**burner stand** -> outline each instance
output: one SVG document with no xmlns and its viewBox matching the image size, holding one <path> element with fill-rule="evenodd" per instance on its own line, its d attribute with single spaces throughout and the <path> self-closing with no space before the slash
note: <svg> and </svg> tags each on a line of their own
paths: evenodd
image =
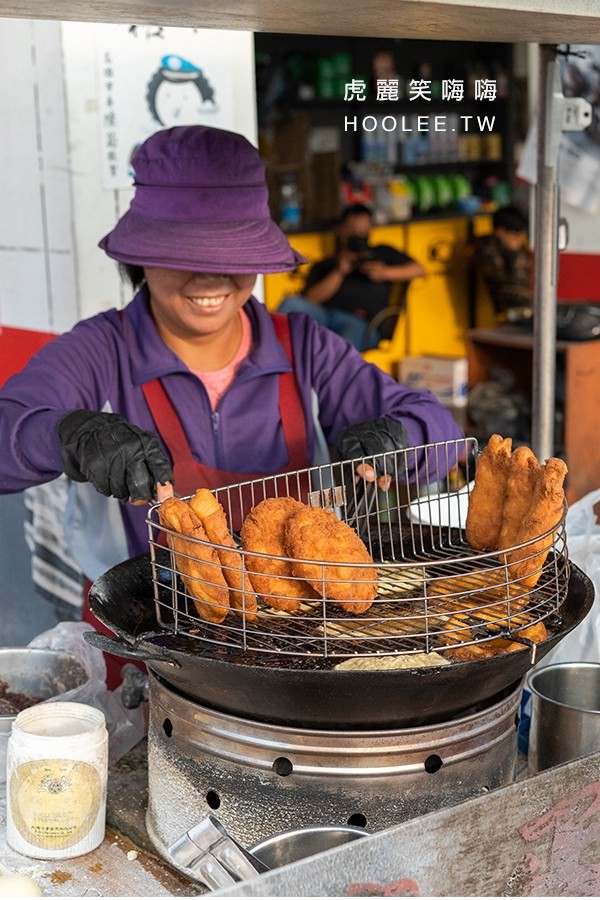
<svg viewBox="0 0 600 900">
<path fill-rule="evenodd" d="M 505 698 L 493 701 L 487 708 L 445 723 L 415 728 L 374 731 L 326 731 L 272 725 L 244 719 L 208 709 L 176 692 L 150 672 L 150 717 L 148 742 L 149 800 L 146 822 L 150 838 L 162 856 L 174 841 L 209 813 L 215 814 L 238 841 L 248 847 L 276 833 L 305 825 L 357 825 L 376 832 L 422 814 L 458 803 L 513 781 L 517 756 L 517 722 L 521 688 L 519 684 Z"/>
</svg>

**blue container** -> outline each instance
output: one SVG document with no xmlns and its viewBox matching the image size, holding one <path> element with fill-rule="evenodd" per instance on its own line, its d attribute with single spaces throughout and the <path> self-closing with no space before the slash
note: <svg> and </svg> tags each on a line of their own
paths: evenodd
<svg viewBox="0 0 600 900">
<path fill-rule="evenodd" d="M 521 753 L 528 756 L 529 746 L 529 738 L 531 719 L 532 697 L 531 692 L 524 688 L 522 694 L 520 707 L 518 733 L 518 748 Z"/>
</svg>

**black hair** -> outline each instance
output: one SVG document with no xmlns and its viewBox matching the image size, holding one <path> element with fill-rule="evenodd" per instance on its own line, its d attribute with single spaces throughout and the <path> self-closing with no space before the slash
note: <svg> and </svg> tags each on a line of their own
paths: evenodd
<svg viewBox="0 0 600 900">
<path fill-rule="evenodd" d="M 135 290 L 139 289 L 145 280 L 144 268 L 141 266 L 131 264 L 119 263 L 118 267 L 121 278 L 125 281 L 128 281 Z"/>
<path fill-rule="evenodd" d="M 372 220 L 373 216 L 373 212 L 371 208 L 365 204 L 355 203 L 344 208 L 340 216 L 339 223 L 340 225 L 350 217 L 360 215 L 368 215 Z"/>
<path fill-rule="evenodd" d="M 167 81 L 171 83 L 190 83 L 194 84 L 198 91 L 203 102 L 209 102 L 216 106 L 214 95 L 214 90 L 201 72 L 190 74 L 190 77 L 173 79 L 164 74 L 160 68 L 152 77 L 148 84 L 146 98 L 149 110 L 154 120 L 164 127 L 168 124 L 163 122 L 158 113 L 156 105 L 156 98 L 158 89 L 163 82 Z"/>
<path fill-rule="evenodd" d="M 511 232 L 523 232 L 527 230 L 527 218 L 518 207 L 509 205 L 496 210 L 493 215 L 493 225 L 494 229 L 501 228 Z"/>
</svg>

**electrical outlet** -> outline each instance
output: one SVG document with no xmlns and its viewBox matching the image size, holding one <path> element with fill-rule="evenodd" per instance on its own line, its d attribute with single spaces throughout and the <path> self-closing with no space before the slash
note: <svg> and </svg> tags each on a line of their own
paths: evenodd
<svg viewBox="0 0 600 900">
<path fill-rule="evenodd" d="M 592 120 L 592 108 L 590 102 L 583 98 L 564 98 L 563 103 L 562 131 L 572 132 L 573 131 L 582 131 L 590 125 Z"/>
</svg>

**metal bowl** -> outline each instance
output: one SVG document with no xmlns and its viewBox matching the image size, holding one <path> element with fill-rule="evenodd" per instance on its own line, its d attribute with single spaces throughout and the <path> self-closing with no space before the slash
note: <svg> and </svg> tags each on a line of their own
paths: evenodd
<svg viewBox="0 0 600 900">
<path fill-rule="evenodd" d="M 65 652 L 46 649 L 18 648 L 0 648 L 0 681 L 6 683 L 10 692 L 19 693 L 44 700 L 83 685 L 88 679 L 85 668 L 78 658 Z M 10 732 L 15 715 L 0 715 L 0 734 Z"/>
<path fill-rule="evenodd" d="M 89 679 L 86 670 L 78 658 L 65 652 L 46 649 L 21 648 L 0 648 L 0 681 L 5 682 L 10 692 L 23 694 L 43 700 L 56 696 L 83 685 Z M 6 747 L 16 715 L 0 715 L 0 784 L 5 782 L 6 775 Z"/>
<path fill-rule="evenodd" d="M 308 826 L 275 835 L 263 841 L 251 848 L 251 853 L 270 869 L 277 868 L 333 848 L 362 837 L 369 833 L 363 829 L 350 826 Z"/>
</svg>

